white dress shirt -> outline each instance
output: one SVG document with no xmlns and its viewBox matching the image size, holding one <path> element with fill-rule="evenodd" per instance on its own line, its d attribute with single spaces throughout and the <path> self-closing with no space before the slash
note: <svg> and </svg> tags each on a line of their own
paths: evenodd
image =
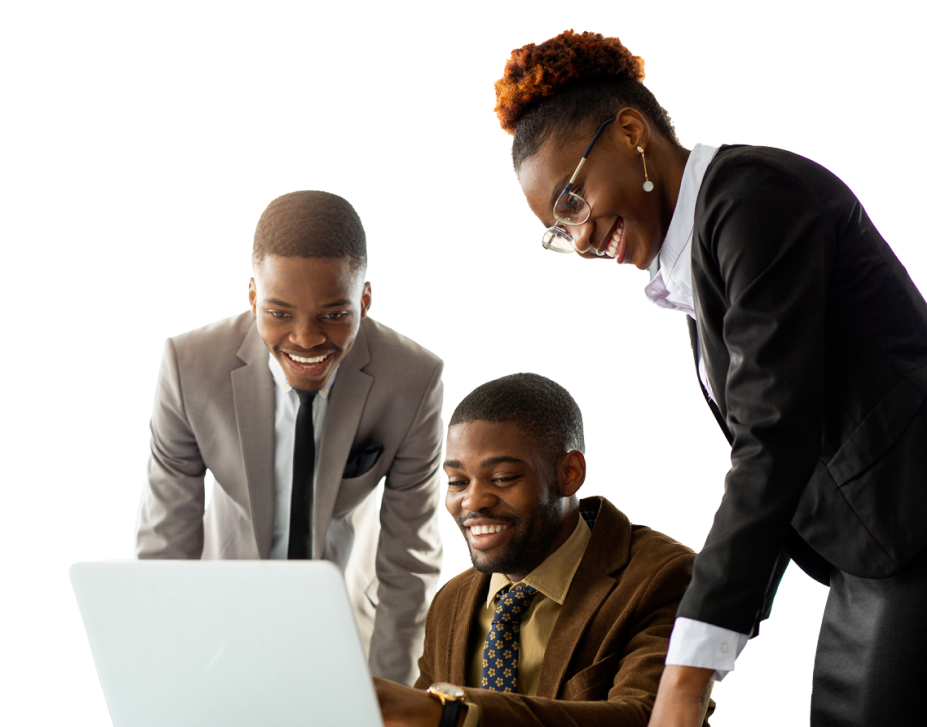
<svg viewBox="0 0 927 727">
<path fill-rule="evenodd" d="M 268 355 L 268 364 L 273 376 L 275 393 L 275 505 L 273 531 L 270 559 L 287 559 L 288 551 L 296 419 L 300 404 L 298 394 L 290 385 L 280 364 L 273 355 Z M 313 471 L 313 483 L 317 478 L 322 429 L 327 409 L 328 396 L 337 374 L 337 369 L 313 399 L 313 424 L 315 444 L 315 459 Z"/>
<path fill-rule="evenodd" d="M 718 148 L 697 144 L 691 151 L 686 164 L 674 213 L 658 259 L 659 268 L 645 289 L 646 296 L 658 306 L 684 312 L 695 320 L 694 301 L 692 291 L 691 253 L 696 199 L 705 173 Z M 666 664 L 698 667 L 714 669 L 713 679 L 719 681 L 734 668 L 734 662 L 748 641 L 748 635 L 691 619 L 680 617 L 675 622 L 666 659 Z M 698 353 L 698 376 L 709 396 L 714 399 L 700 347 Z"/>
</svg>

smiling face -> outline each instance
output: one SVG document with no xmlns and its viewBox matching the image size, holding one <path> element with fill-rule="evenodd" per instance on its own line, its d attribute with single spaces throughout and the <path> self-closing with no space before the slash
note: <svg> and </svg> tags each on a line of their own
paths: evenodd
<svg viewBox="0 0 927 727">
<path fill-rule="evenodd" d="M 268 254 L 258 266 L 249 286 L 249 298 L 260 336 L 270 352 L 279 362 L 290 385 L 299 390 L 311 391 L 322 388 L 353 345 L 362 319 L 366 317 L 371 301 L 371 286 L 363 280 L 363 271 L 353 270 L 350 258 L 323 258 L 281 257 Z"/>
<path fill-rule="evenodd" d="M 583 225 L 565 226 L 574 239 L 576 250 L 585 258 L 630 263 L 641 269 L 646 269 L 659 251 L 671 220 L 679 185 L 672 182 L 676 169 L 661 175 L 661 160 L 665 158 L 668 145 L 658 134 L 652 134 L 646 121 L 637 110 L 626 108 L 618 112 L 616 121 L 607 126 L 593 148 L 571 191 L 581 196 L 590 204 L 593 213 Z M 594 130 L 567 141 L 551 137 L 534 154 L 523 161 L 518 171 L 518 178 L 531 210 L 547 228 L 555 223 L 552 210 L 555 201 L 566 186 L 594 134 Z M 638 146 L 645 148 L 648 175 L 655 185 L 654 192 L 644 192 L 644 166 Z"/>
<path fill-rule="evenodd" d="M 528 439 L 516 423 L 504 422 L 472 421 L 451 426 L 448 432 L 445 471 L 449 478 L 446 506 L 460 528 L 468 545 L 474 568 L 485 573 L 499 572 L 518 582 L 565 542 L 576 526 L 579 511 L 575 495 L 584 480 L 585 462 L 580 452 L 573 451 L 553 461 L 541 443 Z"/>
</svg>

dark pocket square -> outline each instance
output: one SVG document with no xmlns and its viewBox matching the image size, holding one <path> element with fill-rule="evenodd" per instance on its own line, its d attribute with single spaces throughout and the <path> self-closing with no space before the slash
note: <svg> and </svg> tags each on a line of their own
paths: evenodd
<svg viewBox="0 0 927 727">
<path fill-rule="evenodd" d="M 368 445 L 365 449 L 349 458 L 344 469 L 343 479 L 358 477 L 370 471 L 379 458 L 383 450 L 383 444 Z"/>
</svg>

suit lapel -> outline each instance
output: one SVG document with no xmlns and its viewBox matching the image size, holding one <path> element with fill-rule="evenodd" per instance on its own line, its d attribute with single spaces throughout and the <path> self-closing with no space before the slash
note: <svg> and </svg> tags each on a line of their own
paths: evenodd
<svg viewBox="0 0 927 727">
<path fill-rule="evenodd" d="M 274 414 L 275 408 L 273 380 L 266 361 L 269 354 L 258 333 L 256 325 L 252 324 L 237 354 L 246 365 L 231 372 L 231 379 L 235 411 L 249 496 L 252 524 L 260 558 L 265 559 L 269 557 L 271 545 L 275 502 L 274 463 Z"/>
<path fill-rule="evenodd" d="M 465 685 L 468 679 L 472 653 L 471 637 L 479 608 L 485 604 L 490 578 L 488 574 L 476 573 L 468 589 L 461 592 L 456 605 L 456 612 L 453 622 L 455 626 L 447 656 L 448 672 L 448 681 L 454 684 Z"/>
<path fill-rule="evenodd" d="M 332 515 L 343 473 L 374 378 L 361 370 L 371 361 L 363 321 L 353 346 L 339 367 L 336 380 L 331 390 L 321 438 L 317 477 L 315 483 L 315 503 L 313 514 L 314 552 L 319 556 L 323 553 L 328 528 Z"/>
<path fill-rule="evenodd" d="M 538 682 L 537 697 L 556 698 L 573 654 L 590 622 L 614 588 L 617 580 L 612 575 L 626 566 L 630 555 L 631 526 L 626 517 L 606 501 L 601 500 L 598 517 L 581 564 L 575 575 L 548 642 Z"/>
</svg>

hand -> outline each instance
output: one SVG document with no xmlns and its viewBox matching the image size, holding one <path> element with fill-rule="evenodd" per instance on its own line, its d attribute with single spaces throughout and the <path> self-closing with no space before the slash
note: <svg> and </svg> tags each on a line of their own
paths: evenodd
<svg viewBox="0 0 927 727">
<path fill-rule="evenodd" d="M 375 677 L 373 679 L 385 727 L 438 727 L 441 719 L 442 707 L 440 701 L 421 690 L 413 689 L 388 680 Z"/>
<path fill-rule="evenodd" d="M 698 727 L 702 725 L 707 708 L 710 691 L 712 670 L 703 668 L 669 665 L 664 670 L 659 686 L 653 712 L 648 727 Z"/>
</svg>

